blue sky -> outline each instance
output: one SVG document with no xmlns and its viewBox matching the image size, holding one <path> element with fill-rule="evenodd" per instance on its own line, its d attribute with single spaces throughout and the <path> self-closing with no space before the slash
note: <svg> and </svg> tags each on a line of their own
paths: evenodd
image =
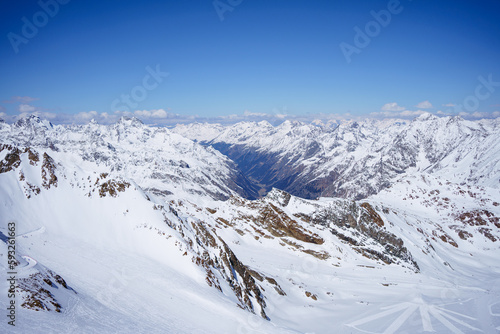
<svg viewBox="0 0 500 334">
<path fill-rule="evenodd" d="M 471 118 L 500 116 L 500 1 L 426 1 L 422 0 L 360 1 L 225 0 L 139 1 L 17 0 L 4 5 L 0 18 L 0 118 L 12 119 L 26 113 L 36 113 L 56 121 L 81 120 L 125 114 L 135 114 L 147 119 L 180 118 L 205 118 L 270 115 L 321 115 L 325 117 L 394 116 L 414 116 L 423 111 L 439 114 L 459 114 Z M 377 22 L 373 13 L 382 15 L 384 25 Z M 359 31 L 370 39 L 357 36 Z M 29 30 L 29 24 L 38 31 Z"/>
</svg>

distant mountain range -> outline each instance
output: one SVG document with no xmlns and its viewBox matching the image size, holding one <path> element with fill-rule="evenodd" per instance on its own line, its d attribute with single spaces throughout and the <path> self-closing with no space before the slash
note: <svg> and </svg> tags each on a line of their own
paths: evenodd
<svg viewBox="0 0 500 334">
<path fill-rule="evenodd" d="M 265 192 L 276 187 L 305 198 L 328 196 L 359 199 L 375 194 L 391 185 L 398 177 L 420 171 L 426 174 L 436 175 L 457 183 L 468 183 L 498 188 L 500 184 L 500 119 L 493 120 L 467 121 L 458 116 L 439 118 L 427 113 L 411 121 L 397 120 L 383 120 L 349 121 L 333 127 L 286 121 L 275 128 L 266 122 L 244 122 L 229 126 L 214 124 L 197 124 L 179 125 L 172 131 L 201 143 L 215 148 L 233 160 L 241 171 Z"/>
</svg>

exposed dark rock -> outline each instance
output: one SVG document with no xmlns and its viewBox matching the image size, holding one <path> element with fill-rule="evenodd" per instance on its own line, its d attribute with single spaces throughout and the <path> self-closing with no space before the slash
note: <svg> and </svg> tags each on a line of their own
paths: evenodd
<svg viewBox="0 0 500 334">
<path fill-rule="evenodd" d="M 52 185 L 53 186 L 57 187 L 57 182 L 58 180 L 56 175 L 55 174 L 56 166 L 54 161 L 47 153 L 43 153 L 43 160 L 41 172 L 42 174 L 42 181 L 43 179 L 42 185 L 45 189 L 49 189 Z"/>
<path fill-rule="evenodd" d="M 50 270 L 42 268 L 41 270 L 34 273 L 25 278 L 19 278 L 17 288 L 21 294 L 22 298 L 21 307 L 37 311 L 54 311 L 59 313 L 63 311 L 63 307 L 51 291 L 52 290 L 62 288 L 77 294 L 66 282 L 61 276 Z"/>
<path fill-rule="evenodd" d="M 382 261 L 389 264 L 395 262 L 402 261 L 410 265 L 417 271 L 419 270 L 418 266 L 400 238 L 385 229 L 383 220 L 373 207 L 367 203 L 357 205 L 355 201 L 349 204 L 345 203 L 338 207 L 331 207 L 318 212 L 315 216 L 312 221 L 317 224 L 330 228 L 330 231 L 340 239 L 352 245 L 354 250 L 367 257 Z M 383 252 L 377 251 L 370 246 L 369 239 L 373 245 L 378 244 L 384 248 Z"/>
<path fill-rule="evenodd" d="M 100 197 L 104 197 L 108 194 L 112 197 L 116 197 L 118 194 L 118 192 L 123 192 L 127 189 L 126 188 L 130 187 L 130 183 L 123 181 L 111 180 L 109 180 L 99 185 L 99 193 Z"/>
<path fill-rule="evenodd" d="M 19 149 L 10 145 L 2 145 L 0 151 L 0 152 L 6 149 L 10 151 L 0 163 L 0 173 L 5 173 L 13 170 L 19 167 L 21 162 L 20 156 L 21 152 Z"/>
</svg>

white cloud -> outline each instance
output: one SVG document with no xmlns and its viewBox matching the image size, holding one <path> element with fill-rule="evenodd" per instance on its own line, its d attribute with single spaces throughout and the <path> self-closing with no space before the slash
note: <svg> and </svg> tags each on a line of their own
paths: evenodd
<svg viewBox="0 0 500 334">
<path fill-rule="evenodd" d="M 398 112 L 396 111 L 401 111 L 405 110 L 405 108 L 400 106 L 395 102 L 391 102 L 393 103 L 386 103 L 386 104 L 382 106 L 381 110 L 386 111 L 393 111 Z"/>
<path fill-rule="evenodd" d="M 417 104 L 415 107 L 421 109 L 428 109 L 433 107 L 431 103 L 427 100 L 425 101 L 423 101 Z"/>
<path fill-rule="evenodd" d="M 479 112 L 477 111 L 471 114 L 471 116 L 475 118 L 485 118 L 489 116 L 489 114 L 485 112 Z"/>
<path fill-rule="evenodd" d="M 400 113 L 399 112 L 399 116 L 405 117 L 414 116 L 418 116 L 422 114 L 426 113 L 426 111 L 419 110 L 415 111 L 406 110 Z"/>
<path fill-rule="evenodd" d="M 500 117 L 500 111 L 488 112 L 481 112 L 477 111 L 475 112 L 468 113 L 466 112 L 462 112 L 458 113 L 458 115 L 464 118 L 469 119 L 488 119 Z"/>
<path fill-rule="evenodd" d="M 397 114 L 394 112 L 386 111 L 382 111 L 384 112 L 374 112 L 370 113 L 371 116 L 376 117 L 385 117 L 389 118 L 393 117 L 397 117 Z"/>
<path fill-rule="evenodd" d="M 94 119 L 98 118 L 99 114 L 98 115 L 97 111 L 90 111 L 88 112 L 81 112 L 75 115 L 74 118 L 77 120 L 85 122 L 92 120 L 90 119 Z"/>
<path fill-rule="evenodd" d="M 147 118 L 151 117 L 151 112 L 147 110 L 137 110 L 134 112 L 135 116 L 140 117 L 147 117 Z M 116 112 L 115 113 L 116 115 Z"/>
<path fill-rule="evenodd" d="M 414 111 L 408 110 L 404 110 L 402 111 L 397 111 L 399 112 L 392 111 L 374 112 L 370 114 L 372 117 L 381 118 L 379 117 L 386 118 L 413 118 L 425 113 L 427 112 L 425 111 L 420 110 Z"/>
<path fill-rule="evenodd" d="M 118 110 L 114 112 L 114 114 L 117 119 L 123 116 L 128 117 L 134 117 L 134 113 L 127 111 L 120 111 Z"/>
<path fill-rule="evenodd" d="M 58 115 L 54 113 L 44 112 L 23 112 L 11 118 L 14 119 L 20 119 L 25 118 L 31 115 L 34 115 L 39 117 L 42 119 L 53 120 L 57 118 L 59 116 Z"/>
<path fill-rule="evenodd" d="M 36 113 L 39 117 L 44 118 L 50 119 L 54 119 L 58 116 L 57 115 L 56 113 L 44 112 L 36 112 L 35 115 Z"/>
<path fill-rule="evenodd" d="M 181 115 L 168 112 L 164 109 L 142 110 L 137 110 L 133 112 L 121 111 L 117 111 L 112 113 L 104 112 L 100 113 L 96 111 L 81 112 L 76 114 L 52 113 L 38 110 L 19 113 L 14 116 L 8 115 L 0 110 L 0 117 L 7 122 L 11 122 L 16 120 L 33 114 L 57 124 L 87 124 L 91 119 L 95 119 L 99 124 L 114 124 L 121 116 L 136 117 L 140 119 L 146 124 L 157 126 L 173 126 L 177 124 L 183 124 L 195 122 L 202 122 L 225 124 L 232 124 L 243 121 L 248 121 L 257 122 L 265 120 L 276 126 L 286 120 L 292 120 L 310 123 L 314 121 L 318 124 L 323 123 L 329 125 L 351 120 L 363 120 L 368 118 L 387 119 L 412 119 L 428 111 L 423 110 L 409 110 L 398 106 L 395 103 L 388 106 L 389 109 L 396 109 L 399 111 L 393 111 L 387 110 L 371 113 L 370 115 L 358 116 L 347 113 L 342 114 L 336 113 L 322 113 L 297 115 L 291 114 L 275 114 L 269 113 L 251 112 L 247 110 L 242 113 L 210 117 L 195 115 Z M 500 117 L 500 111 L 492 112 L 463 112 L 458 115 L 468 119 L 495 118 Z M 440 117 L 457 115 L 458 113 L 439 110 L 432 114 Z M 28 105 L 23 110 L 32 110 L 37 108 Z"/>
<path fill-rule="evenodd" d="M 443 110 L 438 110 L 436 113 L 436 114 L 441 116 L 450 115 L 450 113 L 442 111 Z"/>
<path fill-rule="evenodd" d="M 50 119 L 54 119 L 58 116 L 57 115 L 56 113 L 44 112 L 35 112 L 36 115 L 42 118 Z"/>
<path fill-rule="evenodd" d="M 24 113 L 34 112 L 37 109 L 33 106 L 28 104 L 20 104 L 18 108 L 19 112 Z"/>
<path fill-rule="evenodd" d="M 262 117 L 269 116 L 268 114 L 263 113 L 259 113 L 251 112 L 247 110 L 245 110 L 243 114 L 243 116 L 251 117 L 252 116 Z"/>
<path fill-rule="evenodd" d="M 137 110 L 134 112 L 134 116 L 138 117 L 149 118 L 154 118 L 161 119 L 171 117 L 176 115 L 170 114 L 169 113 L 163 109 L 155 109 L 153 110 Z"/>
<path fill-rule="evenodd" d="M 159 110 L 154 110 L 151 115 L 151 117 L 156 118 L 166 118 L 168 117 L 168 113 L 163 109 L 157 109 Z"/>
<path fill-rule="evenodd" d="M 9 100 L 5 100 L 2 102 L 7 103 L 17 103 L 19 102 L 25 104 L 38 100 L 38 98 L 35 98 L 27 96 L 14 96 Z"/>
</svg>

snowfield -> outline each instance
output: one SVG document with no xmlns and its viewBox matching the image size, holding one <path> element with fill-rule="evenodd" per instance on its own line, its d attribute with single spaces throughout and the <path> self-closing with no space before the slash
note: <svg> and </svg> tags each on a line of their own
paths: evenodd
<svg viewBox="0 0 500 334">
<path fill-rule="evenodd" d="M 122 119 L 115 125 L 56 126 L 33 116 L 11 125 L 0 122 L 0 267 L 4 278 L 9 275 L 7 224 L 14 221 L 16 232 L 16 327 L 10 326 L 5 318 L 0 323 L 0 331 L 7 333 L 424 333 L 496 333 L 500 331 L 500 253 L 499 120 L 466 121 L 425 115 L 411 122 L 389 121 L 342 124 L 332 127 L 286 122 L 275 128 L 266 122 L 230 126 L 193 124 L 172 129 L 148 127 L 136 119 Z M 211 146 L 220 143 L 231 146 L 238 142 L 247 155 L 244 161 L 251 162 L 255 154 L 270 158 L 277 171 L 303 167 L 300 176 L 312 182 L 337 167 L 339 174 L 325 183 L 325 190 L 342 178 L 336 188 L 343 197 L 317 196 L 307 199 L 297 196 L 302 190 L 292 193 L 271 187 L 264 192 L 255 185 L 255 176 Z M 0 306 L 7 314 L 9 282 L 1 279 Z"/>
</svg>

